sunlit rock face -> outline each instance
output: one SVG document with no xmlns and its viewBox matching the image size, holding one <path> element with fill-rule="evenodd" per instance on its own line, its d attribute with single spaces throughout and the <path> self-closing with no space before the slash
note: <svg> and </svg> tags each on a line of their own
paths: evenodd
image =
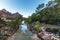
<svg viewBox="0 0 60 40">
<path fill-rule="evenodd" d="M 1 11 L 0 9 L 0 13 L 1 17 L 8 18 L 13 18 L 12 13 L 6 10 L 7 9 L 2 9 Z"/>
<path fill-rule="evenodd" d="M 1 9 L 3 10 L 0 10 L 0 16 L 6 18 L 13 18 L 17 16 L 20 17 L 22 17 L 21 13 L 20 15 L 19 12 L 13 13 L 10 12 L 5 9 Z"/>
</svg>

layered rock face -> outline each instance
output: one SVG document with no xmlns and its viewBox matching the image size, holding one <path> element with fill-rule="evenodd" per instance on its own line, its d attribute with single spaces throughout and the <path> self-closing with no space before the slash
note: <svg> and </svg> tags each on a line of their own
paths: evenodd
<svg viewBox="0 0 60 40">
<path fill-rule="evenodd" d="M 20 17 L 23 16 L 17 12 L 16 13 L 12 13 L 6 10 L 7 9 L 4 9 L 0 10 L 0 17 L 9 18 L 13 18 L 17 16 Z"/>
</svg>

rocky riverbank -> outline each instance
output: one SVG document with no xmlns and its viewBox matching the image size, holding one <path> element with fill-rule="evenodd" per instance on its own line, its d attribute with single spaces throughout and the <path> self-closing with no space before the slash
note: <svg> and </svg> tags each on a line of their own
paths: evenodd
<svg viewBox="0 0 60 40">
<path fill-rule="evenodd" d="M 32 37 L 31 35 L 31 40 L 60 40 L 60 37 L 58 36 L 53 35 L 55 34 L 49 34 L 45 32 L 42 32 L 38 33 L 38 35 L 36 34 L 35 33 Z"/>
<path fill-rule="evenodd" d="M 25 32 L 23 32 L 19 33 L 21 32 L 16 32 L 15 34 L 8 38 L 8 40 L 40 40 L 44 39 L 42 40 L 60 40 L 60 37 L 58 36 L 53 35 L 55 34 L 50 34 L 43 31 L 39 33 L 38 32 L 38 36 L 37 34 L 32 34 L 34 35 L 28 36 L 29 35 Z M 24 34 L 24 35 L 23 36 L 23 34 Z M 41 38 L 42 38 L 42 39 L 41 39 Z"/>
</svg>

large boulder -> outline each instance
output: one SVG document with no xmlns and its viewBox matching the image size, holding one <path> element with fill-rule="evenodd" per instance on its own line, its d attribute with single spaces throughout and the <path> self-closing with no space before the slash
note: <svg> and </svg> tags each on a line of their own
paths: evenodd
<svg viewBox="0 0 60 40">
<path fill-rule="evenodd" d="M 40 40 L 37 36 L 37 34 L 33 34 L 35 35 L 31 36 L 31 40 Z"/>
<path fill-rule="evenodd" d="M 23 36 L 24 35 L 27 35 L 27 32 L 26 31 L 22 31 Z"/>
</svg>

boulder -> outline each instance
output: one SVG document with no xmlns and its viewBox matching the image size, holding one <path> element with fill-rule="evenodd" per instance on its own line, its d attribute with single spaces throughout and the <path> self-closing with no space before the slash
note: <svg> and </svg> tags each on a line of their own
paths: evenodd
<svg viewBox="0 0 60 40">
<path fill-rule="evenodd" d="M 40 40 L 37 36 L 37 34 L 35 34 L 31 36 L 31 40 Z"/>
</svg>

